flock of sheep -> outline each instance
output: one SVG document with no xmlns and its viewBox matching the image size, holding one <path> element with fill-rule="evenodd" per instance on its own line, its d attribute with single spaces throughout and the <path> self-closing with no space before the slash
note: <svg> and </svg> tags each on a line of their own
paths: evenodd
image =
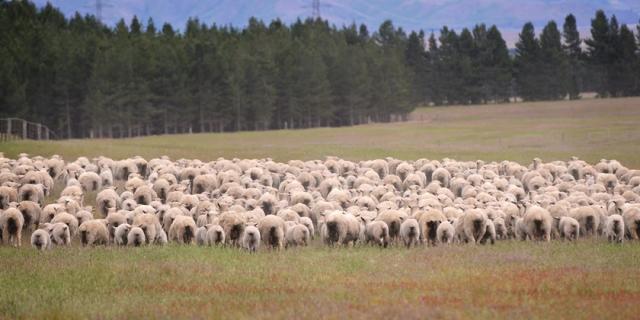
<svg viewBox="0 0 640 320">
<path fill-rule="evenodd" d="M 640 235 L 640 171 L 627 168 L 616 160 L 603 160 L 593 165 L 578 159 L 545 163 L 536 158 L 528 167 L 512 162 L 463 162 L 450 159 L 403 161 L 392 158 L 353 162 L 331 157 L 325 160 L 277 162 L 271 160 L 221 159 L 210 162 L 183 159 L 172 161 L 165 157 L 148 160 L 138 157 L 118 161 L 103 157 L 90 160 L 84 157 L 68 163 L 58 156 L 49 158 L 20 155 L 18 159 L 8 159 L 0 154 L 0 237 L 3 243 L 21 246 L 23 233 L 31 235 L 31 246 L 41 250 L 68 245 L 77 237 L 84 246 L 105 245 L 129 246 L 163 245 L 169 242 L 214 246 L 219 245 L 238 247 L 254 252 L 262 246 L 272 249 L 307 245 L 318 235 L 327 246 L 377 245 L 384 247 L 391 245 L 415 246 L 460 243 L 493 243 L 497 240 L 513 239 L 539 241 L 588 237 L 604 237 L 613 242 L 622 242 L 626 239 L 638 240 Z M 95 195 L 95 207 L 85 206 L 85 202 L 92 203 Z M 62 191 L 54 196 L 54 186 Z"/>
</svg>

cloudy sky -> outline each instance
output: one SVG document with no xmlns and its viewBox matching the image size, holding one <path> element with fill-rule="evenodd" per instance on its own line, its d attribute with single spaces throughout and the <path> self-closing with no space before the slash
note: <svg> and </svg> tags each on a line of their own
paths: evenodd
<svg viewBox="0 0 640 320">
<path fill-rule="evenodd" d="M 568 13 L 573 13 L 577 18 L 582 36 L 588 36 L 590 20 L 597 9 L 603 9 L 609 16 L 615 14 L 620 22 L 635 26 L 640 20 L 640 0 L 395 0 L 321 0 L 321 16 L 339 27 L 353 22 L 367 24 L 372 31 L 377 28 L 383 20 L 389 19 L 406 30 L 438 30 L 441 26 L 446 25 L 457 30 L 466 27 L 471 27 L 478 23 L 497 24 L 510 47 L 517 41 L 517 35 L 523 24 L 528 21 L 533 22 L 539 32 L 549 20 L 556 20 L 560 26 Z M 190 17 L 197 17 L 208 24 L 244 26 L 251 15 L 266 21 L 278 17 L 288 23 L 311 15 L 311 0 L 114 0 L 101 0 L 104 4 L 102 16 L 105 23 L 113 24 L 122 17 L 128 21 L 136 14 L 143 22 L 152 16 L 157 26 L 167 21 L 178 29 L 183 29 L 186 21 Z M 95 0 L 49 0 L 66 14 L 71 15 L 77 11 L 83 13 L 95 13 Z M 36 0 L 37 5 L 44 5 L 48 0 Z"/>
</svg>

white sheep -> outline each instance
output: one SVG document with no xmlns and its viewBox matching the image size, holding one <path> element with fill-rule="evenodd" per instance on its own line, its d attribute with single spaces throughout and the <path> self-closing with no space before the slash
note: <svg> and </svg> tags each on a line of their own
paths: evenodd
<svg viewBox="0 0 640 320">
<path fill-rule="evenodd" d="M 101 191 L 97 194 L 96 201 L 97 211 L 101 217 L 106 217 L 111 209 L 117 209 L 120 205 L 120 198 L 113 188 L 108 188 Z"/>
<path fill-rule="evenodd" d="M 640 240 L 640 208 L 635 206 L 628 206 L 623 209 L 623 214 L 622 214 L 627 232 L 626 232 L 632 240 Z"/>
<path fill-rule="evenodd" d="M 454 238 L 455 234 L 455 230 L 452 224 L 452 223 L 447 220 L 440 222 L 436 231 L 436 236 L 438 243 L 443 244 L 451 244 Z"/>
<path fill-rule="evenodd" d="M 548 242 L 550 241 L 550 237 L 553 218 L 547 210 L 539 206 L 532 206 L 527 209 L 523 218 L 524 227 L 526 231 L 527 236 L 532 240 L 542 240 Z"/>
<path fill-rule="evenodd" d="M 484 235 L 480 241 L 481 244 L 485 244 L 488 240 L 492 245 L 496 243 L 495 242 L 497 237 L 494 223 L 491 219 L 487 219 L 486 224 L 486 230 L 484 234 Z"/>
<path fill-rule="evenodd" d="M 27 230 L 31 231 L 35 229 L 39 223 L 42 211 L 40 205 L 35 202 L 31 201 L 23 201 L 18 204 L 17 208 L 21 213 L 24 219 L 24 223 L 23 227 Z"/>
<path fill-rule="evenodd" d="M 194 241 L 195 234 L 197 227 L 192 217 L 188 216 L 180 215 L 175 218 L 169 230 L 168 236 L 171 241 L 179 242 L 179 244 L 190 244 Z"/>
<path fill-rule="evenodd" d="M 66 224 L 61 222 L 59 223 L 44 223 L 44 227 L 49 233 L 52 244 L 57 245 L 70 245 L 71 241 L 71 235 L 69 226 Z"/>
<path fill-rule="evenodd" d="M 22 214 L 17 208 L 11 207 L 0 213 L 0 225 L 2 230 L 3 240 L 5 242 L 12 244 L 13 246 L 20 247 L 21 243 L 22 231 L 24 223 L 24 219 Z"/>
<path fill-rule="evenodd" d="M 51 241 L 49 233 L 45 230 L 43 229 L 38 229 L 33 232 L 31 236 L 31 245 L 35 248 L 43 251 L 51 248 Z"/>
<path fill-rule="evenodd" d="M 102 188 L 102 179 L 97 173 L 93 172 L 84 172 L 77 178 L 84 192 L 96 192 Z"/>
<path fill-rule="evenodd" d="M 73 215 L 69 213 L 65 212 L 62 212 L 54 216 L 54 218 L 50 222 L 54 224 L 58 223 L 62 223 L 66 224 L 69 228 L 70 236 L 73 237 L 78 233 L 78 228 L 79 226 L 77 218 Z"/>
<path fill-rule="evenodd" d="M 78 229 L 82 245 L 84 246 L 91 245 L 89 246 L 98 245 L 107 245 L 109 242 L 109 233 L 107 228 L 107 224 L 106 220 L 102 219 L 96 219 L 87 221 L 81 224 Z"/>
<path fill-rule="evenodd" d="M 262 237 L 262 242 L 266 246 L 273 249 L 283 249 L 285 242 L 285 230 L 286 232 L 285 220 L 278 216 L 268 215 L 262 218 L 261 218 L 257 225 L 257 229 L 259 230 L 259 233 Z"/>
<path fill-rule="evenodd" d="M 139 227 L 132 227 L 128 233 L 127 238 L 127 245 L 130 246 L 134 246 L 136 247 L 141 246 L 147 243 L 146 237 L 144 231 Z"/>
<path fill-rule="evenodd" d="M 208 226 L 207 235 L 207 242 L 209 246 L 220 245 L 224 244 L 225 242 L 225 233 L 223 228 L 219 225 L 210 225 Z"/>
<path fill-rule="evenodd" d="M 605 225 L 605 234 L 610 242 L 614 242 L 621 243 L 623 242 L 625 233 L 625 229 L 624 220 L 622 216 L 617 214 L 613 214 L 615 215 L 608 216 Z"/>
<path fill-rule="evenodd" d="M 315 237 L 315 229 L 314 225 L 312 221 L 309 217 L 301 217 L 299 222 L 307 228 L 309 232 L 311 240 L 313 240 Z"/>
<path fill-rule="evenodd" d="M 572 217 L 564 216 L 559 219 L 558 229 L 559 229 L 560 236 L 562 239 L 575 240 L 580 236 L 580 225 L 578 221 Z"/>
<path fill-rule="evenodd" d="M 409 219 L 404 220 L 400 228 L 400 237 L 406 247 L 409 248 L 417 246 L 419 243 L 421 238 L 420 227 L 417 220 L 412 218 L 407 218 Z"/>
<path fill-rule="evenodd" d="M 301 224 L 297 224 L 293 226 L 288 228 L 287 227 L 286 236 L 286 247 L 308 246 L 310 240 L 310 232 L 306 226 Z"/>
<path fill-rule="evenodd" d="M 252 253 L 255 253 L 260 246 L 261 242 L 261 235 L 259 229 L 253 225 L 249 225 L 244 228 L 241 243 L 242 243 L 242 247 Z"/>
<path fill-rule="evenodd" d="M 387 225 L 384 221 L 373 221 L 369 222 L 367 221 L 365 226 L 365 230 L 364 234 L 366 243 L 378 245 L 385 248 L 389 245 L 390 242 L 389 229 Z"/>
<path fill-rule="evenodd" d="M 597 230 L 599 226 L 600 222 L 600 215 L 590 206 L 583 206 L 574 208 L 569 211 L 569 216 L 575 219 L 579 222 L 580 228 L 580 234 L 584 236 L 592 236 L 597 235 Z"/>
<path fill-rule="evenodd" d="M 465 212 L 461 219 L 461 226 L 463 232 L 459 233 L 457 229 L 456 232 L 460 234 L 461 240 L 465 242 L 477 243 L 483 238 L 486 232 L 487 218 L 486 214 L 482 210 L 476 209 L 472 209 Z"/>
<path fill-rule="evenodd" d="M 114 233 L 113 235 L 114 243 L 119 246 L 123 246 L 127 245 L 128 241 L 128 235 L 131 229 L 132 228 L 130 224 L 126 223 L 123 223 L 118 225 L 118 226 L 114 228 Z"/>
<path fill-rule="evenodd" d="M 207 238 L 207 233 L 208 231 L 206 226 L 201 226 L 196 229 L 195 237 L 196 239 L 196 244 L 199 246 L 203 246 L 207 244 L 208 243 Z"/>
</svg>

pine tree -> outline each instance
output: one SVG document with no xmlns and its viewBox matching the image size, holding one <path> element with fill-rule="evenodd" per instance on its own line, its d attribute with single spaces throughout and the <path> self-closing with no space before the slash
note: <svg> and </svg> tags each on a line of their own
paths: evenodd
<svg viewBox="0 0 640 320">
<path fill-rule="evenodd" d="M 635 37 L 632 31 L 627 26 L 623 24 L 620 28 L 619 40 L 620 44 L 618 53 L 616 55 L 618 58 L 614 66 L 613 72 L 618 75 L 617 79 L 618 81 L 612 85 L 619 91 L 619 95 L 626 96 L 630 96 L 638 93 L 639 73 L 637 62 L 637 57 L 636 53 L 638 48 L 635 42 Z"/>
<path fill-rule="evenodd" d="M 519 36 L 519 40 L 516 44 L 516 55 L 514 63 L 515 70 L 514 71 L 518 94 L 524 101 L 535 100 L 539 100 L 541 96 L 539 87 L 542 80 L 539 74 L 540 66 L 540 44 L 538 40 L 535 36 L 535 31 L 532 23 L 526 23 L 523 28 Z"/>
<path fill-rule="evenodd" d="M 600 97 L 605 97 L 609 94 L 608 89 L 608 83 L 607 66 L 609 65 L 611 56 L 609 22 L 605 14 L 602 10 L 598 10 L 595 17 L 591 22 L 591 38 L 585 41 L 588 47 L 590 67 L 590 71 L 593 75 L 592 79 L 594 83 L 594 86 Z"/>
<path fill-rule="evenodd" d="M 424 104 L 428 98 L 427 92 L 428 92 L 427 84 L 428 78 L 428 69 L 424 38 L 424 34 L 421 30 L 419 33 L 413 32 L 409 35 L 405 52 L 405 61 L 411 78 L 410 81 L 412 86 L 411 95 L 411 103 L 415 105 Z"/>
<path fill-rule="evenodd" d="M 506 43 L 497 27 L 494 25 L 489 28 L 486 37 L 486 46 L 481 54 L 482 64 L 485 70 L 482 74 L 482 82 L 486 84 L 485 99 L 498 103 L 503 102 L 508 102 L 510 95 L 511 73 L 511 61 Z"/>
<path fill-rule="evenodd" d="M 564 50 L 568 60 L 568 70 L 566 88 L 569 95 L 569 100 L 580 99 L 580 93 L 582 89 L 582 80 L 584 72 L 584 67 L 582 61 L 583 56 L 582 52 L 580 35 L 578 31 L 575 17 L 570 13 L 565 19 L 563 28 L 564 46 Z"/>
<path fill-rule="evenodd" d="M 566 58 L 562 46 L 560 33 L 555 22 L 551 20 L 544 28 L 540 38 L 540 43 L 541 49 L 540 53 L 541 65 L 540 73 L 542 74 L 542 82 L 540 83 L 541 91 L 541 98 L 547 100 L 555 100 L 564 98 L 567 90 L 565 89 L 567 74 Z"/>
</svg>

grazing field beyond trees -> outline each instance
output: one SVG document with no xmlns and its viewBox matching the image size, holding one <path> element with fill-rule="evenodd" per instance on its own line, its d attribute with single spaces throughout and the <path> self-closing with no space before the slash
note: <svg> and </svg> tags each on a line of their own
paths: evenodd
<svg viewBox="0 0 640 320">
<path fill-rule="evenodd" d="M 0 245 L 0 318 L 329 318 L 584 318 L 607 319 L 635 318 L 640 312 L 640 247 L 636 240 L 613 245 L 601 237 L 568 242 L 557 240 L 548 243 L 523 242 L 512 240 L 498 241 L 494 246 L 456 245 L 407 249 L 401 246 L 384 249 L 360 245 L 356 248 L 326 248 L 317 237 L 310 246 L 274 252 L 264 248 L 254 255 L 235 249 L 174 245 L 131 248 L 108 247 L 82 248 L 76 238 L 71 246 L 40 252 L 30 247 L 26 238 L 21 249 Z M 47 156 L 59 154 L 68 162 L 79 156 L 95 157 L 100 155 L 117 159 L 139 155 L 148 159 L 168 154 L 173 160 L 181 158 L 215 159 L 219 157 L 257 158 L 270 157 L 277 161 L 319 159 L 332 155 L 357 160 L 391 157 L 407 159 L 452 157 L 461 160 L 515 160 L 527 166 L 535 156 L 547 161 L 577 156 L 594 164 L 602 158 L 616 159 L 631 169 L 640 168 L 640 98 L 525 103 L 472 107 L 422 108 L 411 114 L 409 122 L 362 125 L 354 127 L 213 134 L 173 135 L 118 140 L 16 141 L 0 144 L 0 153 L 15 159 L 19 153 Z M 88 204 L 95 205 L 93 192 L 86 195 Z M 47 204 L 61 192 L 59 184 Z"/>
<path fill-rule="evenodd" d="M 124 158 L 138 155 L 148 158 L 166 155 L 174 159 L 184 158 L 206 160 L 213 160 L 219 157 L 232 158 L 271 158 L 278 161 L 320 159 L 330 154 L 351 160 L 361 160 L 390 157 L 408 160 L 421 158 L 440 159 L 446 157 L 462 160 L 512 160 L 527 164 L 536 156 L 546 161 L 565 160 L 574 155 L 590 162 L 596 162 L 602 158 L 617 159 L 630 168 L 640 168 L 640 132 L 637 127 L 640 122 L 640 98 L 618 98 L 569 101 L 519 103 L 498 105 L 421 108 L 412 113 L 409 122 L 363 125 L 351 127 L 212 134 L 172 135 L 125 139 L 70 140 L 49 142 L 29 141 L 17 141 L 1 144 L 0 149 L 6 156 L 15 158 L 19 153 L 47 156 L 58 154 L 71 161 L 78 156 Z"/>
</svg>

